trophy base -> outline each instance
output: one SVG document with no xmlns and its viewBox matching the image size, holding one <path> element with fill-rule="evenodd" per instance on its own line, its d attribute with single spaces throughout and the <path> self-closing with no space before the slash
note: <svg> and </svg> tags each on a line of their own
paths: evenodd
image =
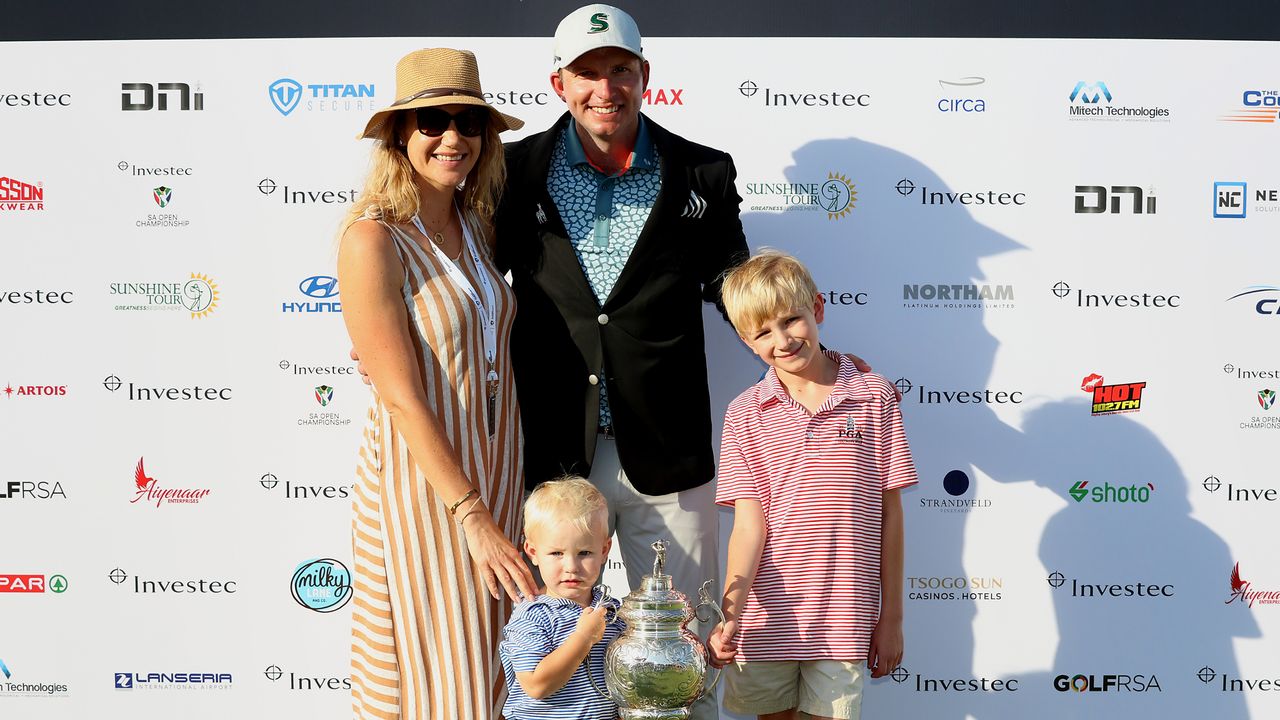
<svg viewBox="0 0 1280 720">
<path fill-rule="evenodd" d="M 634 709 L 620 708 L 619 720 L 687 720 L 690 716 L 690 708 L 654 708 Z"/>
</svg>

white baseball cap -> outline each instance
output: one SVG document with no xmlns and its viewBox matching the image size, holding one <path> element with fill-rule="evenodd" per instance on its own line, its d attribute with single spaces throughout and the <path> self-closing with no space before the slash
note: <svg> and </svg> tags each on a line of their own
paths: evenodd
<svg viewBox="0 0 1280 720">
<path fill-rule="evenodd" d="M 571 63 L 582 55 L 597 48 L 614 47 L 625 49 L 643 60 L 640 32 L 633 18 L 620 8 L 605 4 L 592 4 L 581 7 L 567 15 L 559 24 L 555 34 L 554 57 L 554 69 L 559 69 Z"/>
</svg>

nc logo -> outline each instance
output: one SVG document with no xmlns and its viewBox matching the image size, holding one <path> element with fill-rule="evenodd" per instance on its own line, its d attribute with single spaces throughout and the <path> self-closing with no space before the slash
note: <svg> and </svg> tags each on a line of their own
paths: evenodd
<svg viewBox="0 0 1280 720">
<path fill-rule="evenodd" d="M 281 78 L 271 84 L 268 90 L 271 101 L 277 110 L 284 116 L 288 116 L 300 103 L 302 92 L 302 84 L 290 78 Z"/>
</svg>

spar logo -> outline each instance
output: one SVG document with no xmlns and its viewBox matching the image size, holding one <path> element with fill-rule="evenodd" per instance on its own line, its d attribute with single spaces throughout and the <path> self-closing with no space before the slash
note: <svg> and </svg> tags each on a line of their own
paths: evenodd
<svg viewBox="0 0 1280 720">
<path fill-rule="evenodd" d="M 304 561 L 298 565 L 294 572 L 291 583 L 292 595 L 297 603 L 307 609 L 321 613 L 330 613 L 343 607 L 351 598 L 352 593 L 351 574 L 345 565 L 338 560 L 330 558 L 323 558 Z"/>
<path fill-rule="evenodd" d="M 1055 677 L 1053 681 L 1054 689 L 1060 692 L 1074 691 L 1078 693 L 1091 692 L 1147 692 L 1151 691 L 1162 692 L 1158 679 L 1154 674 L 1147 675 L 1139 674 L 1116 674 L 1094 675 L 1077 674 L 1073 675 L 1062 674 Z"/>
<path fill-rule="evenodd" d="M 60 594 L 66 592 L 68 585 L 66 577 L 60 574 L 55 574 L 47 576 L 42 574 L 6 574 L 0 573 L 0 593 L 48 593 Z"/>
<path fill-rule="evenodd" d="M 1233 567 L 1230 579 L 1231 594 L 1224 604 L 1230 604 L 1237 601 L 1252 608 L 1255 602 L 1265 605 L 1280 605 L 1280 591 L 1274 590 L 1253 590 L 1250 582 L 1243 579 L 1240 573 L 1240 566 L 1238 562 Z"/>
<path fill-rule="evenodd" d="M 1104 384 L 1104 377 L 1094 373 L 1083 378 L 1080 390 L 1092 394 L 1092 415 L 1096 416 L 1136 412 L 1140 410 L 1143 391 L 1147 383 L 1141 382 L 1108 385 Z"/>
<path fill-rule="evenodd" d="M 144 466 L 144 458 L 140 457 L 134 473 L 135 491 L 135 496 L 130 504 L 136 503 L 144 498 L 149 502 L 154 500 L 157 508 L 164 504 L 197 504 L 212 491 L 206 488 L 195 489 L 189 488 L 163 488 L 156 478 L 147 475 Z"/>
<path fill-rule="evenodd" d="M 1114 486 L 1104 481 L 1101 486 L 1095 485 L 1091 487 L 1089 481 L 1077 481 L 1068 491 L 1069 495 L 1078 503 L 1088 500 L 1094 503 L 1147 503 L 1155 487 L 1151 482 L 1144 485 Z"/>
<path fill-rule="evenodd" d="M 44 211 L 44 191 L 43 182 L 29 183 L 10 177 L 0 177 L 0 211 Z"/>
</svg>

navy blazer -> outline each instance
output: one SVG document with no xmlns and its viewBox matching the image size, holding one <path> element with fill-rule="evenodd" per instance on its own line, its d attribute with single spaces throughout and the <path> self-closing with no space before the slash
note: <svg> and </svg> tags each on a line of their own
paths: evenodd
<svg viewBox="0 0 1280 720">
<path fill-rule="evenodd" d="M 527 488 L 567 473 L 589 475 L 599 425 L 599 387 L 591 378 L 604 367 L 619 458 L 630 481 L 641 493 L 658 496 L 702 485 L 714 477 L 710 406 L 702 320 L 702 302 L 718 303 L 722 273 L 749 255 L 740 219 L 733 161 L 729 154 L 682 139 L 646 117 L 647 127 L 661 161 L 662 190 L 610 296 L 599 305 L 582 269 L 547 186 L 552 151 L 570 116 L 566 112 L 551 129 L 506 145 L 507 187 L 495 219 L 496 258 L 501 269 L 510 271 L 518 303 L 510 349 L 525 432 L 525 475 Z"/>
</svg>

